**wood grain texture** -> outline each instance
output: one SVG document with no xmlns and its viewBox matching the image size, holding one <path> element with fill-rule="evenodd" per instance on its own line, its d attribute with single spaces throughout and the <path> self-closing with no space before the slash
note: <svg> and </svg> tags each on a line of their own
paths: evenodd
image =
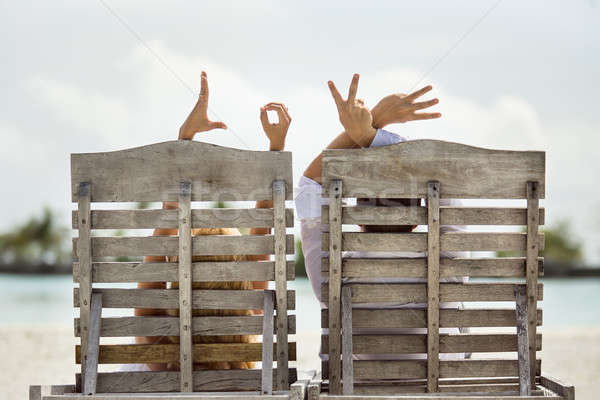
<svg viewBox="0 0 600 400">
<path fill-rule="evenodd" d="M 151 209 L 147 210 L 91 210 L 91 229 L 133 229 L 178 228 L 177 215 L 177 210 L 165 209 Z M 264 228 L 273 227 L 273 210 L 266 208 L 212 208 L 210 209 L 193 209 L 191 222 L 192 228 L 219 228 L 223 227 L 240 228 L 250 228 L 255 227 Z M 293 227 L 294 220 L 293 209 L 285 209 L 285 222 L 287 227 Z M 72 213 L 72 229 L 78 229 L 78 214 L 75 209 Z"/>
<path fill-rule="evenodd" d="M 440 197 L 440 185 L 438 181 L 428 183 L 427 205 L 428 209 L 427 259 L 427 388 L 429 393 L 433 393 L 438 392 L 440 370 L 439 363 L 439 318 L 440 296 L 440 275 L 439 271 L 440 255 L 440 217 L 439 213 Z"/>
<path fill-rule="evenodd" d="M 491 150 L 455 143 L 433 140 L 413 140 L 392 145 L 373 148 L 330 150 L 323 151 L 323 196 L 328 197 L 330 180 L 344 180 L 344 197 L 413 198 L 427 196 L 427 183 L 435 179 L 441 183 L 441 198 L 526 198 L 526 181 L 540 181 L 540 199 L 545 197 L 545 152 Z"/>
<path fill-rule="evenodd" d="M 287 299 L 286 292 L 287 288 L 286 269 L 286 238 L 285 215 L 285 181 L 273 181 L 273 188 L 274 231 L 275 247 L 275 274 L 277 321 L 277 343 L 279 344 L 277 356 L 277 390 L 289 390 L 287 345 L 288 341 L 287 312 Z"/>
<path fill-rule="evenodd" d="M 515 292 L 516 300 L 516 317 L 517 323 L 516 327 L 518 344 L 518 356 L 519 378 L 519 391 L 520 395 L 530 395 L 532 390 L 529 356 L 528 325 L 527 327 L 527 292 L 526 287 L 521 286 L 516 288 Z"/>
<path fill-rule="evenodd" d="M 91 237 L 92 254 L 96 257 L 139 256 L 178 256 L 178 237 L 172 236 L 149 236 L 145 237 Z M 248 235 L 238 236 L 216 235 L 193 236 L 192 241 L 193 255 L 258 255 L 274 253 L 274 237 L 270 235 Z M 288 254 L 293 254 L 293 235 L 286 235 L 286 242 Z M 74 248 L 77 249 L 78 238 L 73 238 Z"/>
<path fill-rule="evenodd" d="M 192 340 L 192 270 L 191 266 L 192 262 L 191 208 L 191 183 L 187 182 L 181 182 L 179 186 L 178 212 L 179 252 L 178 262 L 179 322 L 180 327 L 179 338 L 180 387 L 180 392 L 194 392 L 192 375 L 193 367 Z"/>
<path fill-rule="evenodd" d="M 273 326 L 274 298 L 274 293 L 270 290 L 264 290 L 264 301 L 263 312 L 264 314 L 262 334 L 263 338 L 262 343 L 262 356 L 261 393 L 264 394 L 271 395 L 273 390 L 273 332 L 274 326 Z"/>
<path fill-rule="evenodd" d="M 369 328 L 376 325 L 379 328 L 396 328 L 400 327 L 415 328 L 426 328 L 426 309 L 422 308 L 418 309 L 386 309 L 353 309 L 353 328 Z M 515 309 L 440 309 L 440 327 L 444 328 L 455 327 L 512 327 L 516 326 Z M 322 323 L 328 322 L 328 309 L 321 310 Z M 538 325 L 542 325 L 542 309 L 537 310 L 538 316 L 537 321 Z"/>
<path fill-rule="evenodd" d="M 140 393 L 163 392 L 175 392 L 179 390 L 179 372 L 165 372 L 121 372 L 99 373 L 97 391 L 101 393 Z M 230 392 L 241 391 L 259 391 L 261 373 L 259 369 L 216 370 L 194 371 L 193 375 L 194 381 L 194 386 L 197 391 L 226 391 Z M 290 381 L 294 382 L 297 378 L 297 372 L 295 368 L 291 368 L 289 373 Z"/>
<path fill-rule="evenodd" d="M 341 306 L 341 256 L 343 237 L 341 226 L 342 184 L 342 180 L 331 180 L 329 191 L 330 204 L 329 227 L 330 233 L 323 236 L 324 250 L 329 250 L 329 258 L 330 266 L 328 287 L 326 284 L 327 293 L 322 290 L 322 298 L 327 302 L 329 310 L 329 322 L 328 326 L 329 332 L 329 392 L 333 394 L 339 394 L 342 392 L 341 377 L 341 322 L 340 318 Z"/>
<path fill-rule="evenodd" d="M 96 389 L 99 354 L 99 348 L 101 324 L 102 302 L 102 294 L 93 293 L 92 296 L 90 314 L 90 326 L 87 344 L 87 354 L 85 362 L 85 372 L 83 388 L 83 393 L 90 395 L 96 393 Z"/>
<path fill-rule="evenodd" d="M 481 207 L 458 207 L 440 206 L 440 225 L 527 225 L 527 208 Z M 362 224 L 377 225 L 427 225 L 427 208 L 422 206 L 412 207 L 401 207 L 343 206 L 342 211 L 342 223 L 354 225 Z M 322 223 L 328 223 L 329 205 L 322 205 Z M 545 209 L 540 207 L 539 214 L 540 225 L 544 225 L 545 217 Z"/>
<path fill-rule="evenodd" d="M 158 316 L 145 316 L 141 317 L 111 317 L 102 319 L 100 333 L 102 337 L 161 336 L 179 336 L 179 321 L 178 317 Z M 263 333 L 263 316 L 220 316 L 192 317 L 192 330 L 195 335 L 207 335 L 211 336 L 230 335 L 259 335 Z M 296 334 L 296 315 L 288 315 L 288 334 Z M 74 325 L 75 337 L 79 337 L 81 331 L 79 318 L 74 318 Z M 274 333 L 278 327 L 272 321 Z"/>
<path fill-rule="evenodd" d="M 354 390 L 353 365 L 353 341 L 352 318 L 351 288 L 347 286 L 343 286 L 342 289 L 341 299 L 342 305 L 342 350 L 343 394 L 346 395 L 352 395 Z M 327 352 L 322 347 L 320 352 Z M 327 344 L 328 346 L 328 340 L 326 340 Z"/>
<path fill-rule="evenodd" d="M 542 374 L 540 378 L 540 382 L 542 386 L 549 389 L 553 392 L 563 397 L 564 400 L 575 400 L 575 389 L 573 385 L 567 384 L 557 379 L 546 374 Z"/>
<path fill-rule="evenodd" d="M 159 363 L 172 362 L 179 362 L 179 344 L 123 344 L 121 345 L 100 345 L 98 363 L 103 364 Z M 193 363 L 211 362 L 262 361 L 262 343 L 217 343 L 213 344 L 193 344 Z M 288 348 L 291 360 L 296 360 L 296 342 L 290 342 Z M 80 345 L 75 345 L 75 357 L 76 363 L 80 363 Z M 276 342 L 273 346 L 273 359 L 275 360 L 277 345 Z"/>
<path fill-rule="evenodd" d="M 342 258 L 342 278 L 427 278 L 426 258 L 421 257 L 417 258 Z M 460 277 L 464 276 L 475 277 L 526 277 L 526 257 L 503 257 L 501 258 L 440 258 L 440 278 Z M 322 276 L 328 276 L 329 271 L 329 262 L 328 258 L 322 258 Z M 538 275 L 543 276 L 543 258 L 538 256 Z"/>
<path fill-rule="evenodd" d="M 308 400 L 319 400 L 321 393 L 321 380 L 319 379 L 312 379 L 309 383 L 307 388 L 307 392 Z"/>
<path fill-rule="evenodd" d="M 101 283 L 142 282 L 161 282 L 178 280 L 178 263 L 160 262 L 93 262 L 92 267 L 92 282 Z M 224 261 L 222 262 L 192 262 L 192 276 L 193 282 L 217 281 L 275 281 L 275 261 Z M 286 280 L 294 280 L 295 276 L 294 261 L 287 261 L 286 266 Z M 78 282 L 80 267 L 76 261 L 73 265 L 73 272 L 74 282 Z"/>
<path fill-rule="evenodd" d="M 502 233 L 456 232 L 448 232 L 440 235 L 440 241 L 441 251 L 520 251 L 525 252 L 527 248 L 527 234 L 518 232 Z M 427 251 L 427 233 L 422 232 L 416 233 L 379 233 L 345 232 L 342 235 L 343 251 L 382 251 L 387 252 L 400 251 L 423 252 Z M 330 234 L 322 233 L 322 249 L 326 250 Z M 544 233 L 537 234 L 539 248 L 543 251 Z"/>
<path fill-rule="evenodd" d="M 90 313 L 92 289 L 92 257 L 93 251 L 91 241 L 90 214 L 91 206 L 91 185 L 87 182 L 78 183 L 78 191 L 77 196 L 79 215 L 79 224 L 78 241 L 76 246 L 80 268 L 79 279 L 79 293 L 78 300 L 80 304 L 80 310 L 81 328 L 83 332 L 81 340 L 81 345 L 83 349 L 84 359 L 87 354 L 87 342 L 89 333 L 90 319 Z M 85 382 L 85 370 L 86 362 L 83 362 L 81 372 Z"/>
<path fill-rule="evenodd" d="M 352 304 L 369 303 L 395 303 L 399 304 L 416 303 L 427 303 L 427 284 L 414 283 L 348 283 L 352 290 Z M 515 301 L 514 289 L 522 283 L 440 283 L 440 302 L 501 301 Z M 543 284 L 538 282 L 538 299 L 543 300 Z M 328 288 L 324 284 L 322 294 L 328 294 Z M 321 297 L 326 302 L 328 297 Z"/>
<path fill-rule="evenodd" d="M 533 363 L 536 358 L 536 329 L 537 305 L 538 295 L 536 289 L 538 280 L 537 259 L 539 255 L 539 251 L 544 249 L 544 243 L 536 240 L 538 234 L 539 220 L 539 198 L 544 196 L 540 195 L 541 186 L 537 180 L 532 182 L 527 182 L 526 188 L 527 192 L 527 213 L 528 217 L 527 232 L 527 259 L 526 278 L 527 284 L 526 288 L 527 300 L 528 339 L 530 370 L 530 383 L 533 389 L 535 389 L 535 371 Z"/>
<path fill-rule="evenodd" d="M 271 185 L 274 180 L 284 180 L 287 188 L 287 200 L 292 200 L 292 156 L 290 152 L 261 151 L 240 150 L 194 141 L 176 140 L 113 152 L 71 154 L 72 201 L 77 201 L 77 186 L 79 182 L 89 182 L 95 187 L 91 200 L 95 202 L 164 201 L 176 201 L 178 197 L 178 182 L 183 181 L 191 182 L 193 189 L 191 196 L 192 201 L 205 201 L 268 200 L 272 199 Z"/>
<path fill-rule="evenodd" d="M 126 289 L 98 288 L 93 291 L 103 294 L 103 308 L 147 308 L 174 309 L 178 308 L 178 291 L 166 289 Z M 263 293 L 259 290 L 193 290 L 192 299 L 195 309 L 261 309 L 263 305 Z M 288 290 L 287 301 L 289 310 L 295 310 L 295 298 L 294 291 Z M 74 287 L 74 307 L 79 307 L 79 289 Z"/>
</svg>

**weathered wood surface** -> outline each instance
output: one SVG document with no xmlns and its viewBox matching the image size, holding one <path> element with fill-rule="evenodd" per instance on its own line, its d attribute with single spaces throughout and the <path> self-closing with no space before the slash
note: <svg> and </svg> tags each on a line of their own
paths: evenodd
<svg viewBox="0 0 600 400">
<path fill-rule="evenodd" d="M 100 283 L 141 282 L 162 282 L 178 280 L 178 263 L 160 262 L 93 262 L 92 267 L 92 276 L 93 282 Z M 275 263 L 271 261 L 225 261 L 221 262 L 192 262 L 192 278 L 194 282 L 215 281 L 275 281 Z M 286 266 L 286 280 L 294 280 L 295 276 L 294 261 L 287 261 Z M 76 261 L 73 265 L 73 273 L 74 281 L 78 282 L 80 267 Z"/>
<path fill-rule="evenodd" d="M 103 308 L 147 308 L 174 309 L 178 308 L 179 295 L 177 290 L 161 289 L 124 289 L 100 288 L 93 291 L 103 294 Z M 192 299 L 195 309 L 263 309 L 263 293 L 259 290 L 193 290 Z M 295 310 L 295 292 L 288 289 L 287 301 L 289 310 Z M 74 287 L 74 307 L 79 307 L 79 289 Z"/>
<path fill-rule="evenodd" d="M 97 393 L 127 393 L 174 392 L 179 391 L 179 372 L 122 372 L 98 373 Z M 198 391 L 226 391 L 230 392 L 241 391 L 260 391 L 261 369 L 235 369 L 233 370 L 206 370 L 193 372 L 194 388 Z M 296 368 L 289 368 L 290 382 L 295 382 L 297 378 Z"/>
<path fill-rule="evenodd" d="M 527 208 L 481 207 L 458 207 L 440 206 L 440 225 L 527 225 Z M 343 206 L 342 211 L 342 223 L 356 225 L 360 224 L 379 225 L 427 225 L 427 208 L 422 206 L 410 207 L 398 207 L 388 206 L 384 207 L 362 206 Z M 322 223 L 328 223 L 329 205 L 322 205 Z M 539 214 L 540 225 L 544 225 L 545 219 L 545 209 L 540 207 Z"/>
<path fill-rule="evenodd" d="M 348 283 L 352 290 L 352 304 L 369 303 L 396 303 L 400 304 L 413 303 L 427 303 L 427 287 L 425 283 Z M 523 284 L 513 283 L 440 283 L 440 301 L 444 302 L 477 301 L 515 301 L 515 288 Z M 538 292 L 537 296 L 539 300 L 543 300 L 543 284 L 538 282 Z M 323 301 L 327 302 L 328 287 L 324 283 L 322 290 Z"/>
<path fill-rule="evenodd" d="M 273 386 L 273 331 L 274 327 L 273 322 L 274 303 L 274 296 L 273 292 L 269 290 L 264 290 L 264 302 L 263 311 L 265 318 L 263 319 L 262 340 L 262 355 L 261 359 L 262 363 L 261 386 L 261 394 L 272 394 Z"/>
<path fill-rule="evenodd" d="M 533 362 L 536 358 L 536 314 L 538 295 L 535 289 L 538 281 L 537 258 L 539 255 L 539 251 L 544 249 L 544 244 L 535 239 L 538 234 L 539 220 L 539 204 L 540 192 L 540 185 L 538 181 L 531 181 L 527 183 L 527 213 L 528 217 L 527 232 L 527 269 L 526 278 L 527 284 L 526 288 L 527 302 L 528 337 L 530 372 L 530 383 L 533 390 L 535 387 L 535 372 Z"/>
<path fill-rule="evenodd" d="M 518 384 L 484 384 L 444 385 L 440 384 L 439 389 L 439 393 L 444 393 L 451 394 L 455 396 L 461 396 L 458 399 L 462 400 L 462 396 L 492 396 L 490 395 L 501 396 L 514 396 L 519 395 Z M 355 390 L 355 394 L 360 395 L 369 395 L 373 396 L 386 395 L 401 395 L 411 393 L 415 394 L 420 393 L 426 393 L 427 389 L 426 385 L 395 385 L 389 384 L 376 384 L 356 385 Z M 537 396 L 543 396 L 543 390 L 537 390 L 533 392 Z"/>
<path fill-rule="evenodd" d="M 179 362 L 179 344 L 128 344 L 124 345 L 100 345 L 98 363 L 103 364 L 157 363 L 174 362 Z M 217 343 L 215 344 L 193 344 L 193 362 L 211 362 L 262 361 L 262 343 Z M 288 345 L 290 360 L 296 360 L 296 343 L 291 341 Z M 80 347 L 78 344 L 75 349 L 76 363 L 81 363 Z M 273 346 L 273 357 L 275 361 L 277 345 L 276 342 Z"/>
<path fill-rule="evenodd" d="M 440 235 L 440 251 L 527 251 L 527 234 L 518 232 L 502 233 L 456 232 L 448 232 Z M 383 251 L 387 252 L 402 251 L 425 252 L 427 248 L 427 233 L 422 232 L 416 233 L 379 233 L 345 232 L 342 235 L 343 251 Z M 323 232 L 322 239 L 322 249 L 327 251 L 328 247 L 329 234 Z M 539 232 L 538 237 L 539 250 L 543 250 L 544 240 L 544 234 Z"/>
<path fill-rule="evenodd" d="M 91 302 L 89 334 L 87 344 L 87 355 L 85 361 L 85 372 L 83 390 L 85 394 L 96 394 L 96 387 L 98 367 L 101 323 L 102 303 L 102 295 L 97 293 L 93 293 Z"/>
<path fill-rule="evenodd" d="M 541 385 L 555 393 L 563 397 L 564 400 L 575 400 L 575 390 L 574 386 L 565 383 L 553 377 L 543 374 L 540 378 Z"/>
<path fill-rule="evenodd" d="M 518 361 L 510 359 L 461 359 L 459 360 L 440 360 L 440 379 L 446 378 L 481 377 L 513 377 L 518 376 Z M 363 380 L 408 379 L 425 379 L 427 376 L 427 360 L 376 361 L 354 360 L 354 380 Z M 537 360 L 536 364 L 538 376 L 541 366 L 541 360 Z M 322 364 L 327 365 L 327 360 Z"/>
<path fill-rule="evenodd" d="M 464 334 L 456 335 L 440 334 L 439 353 L 492 352 L 514 352 L 518 351 L 517 335 L 513 334 Z M 376 335 L 354 335 L 352 341 L 352 353 L 357 354 L 383 354 L 404 353 L 408 354 L 427 353 L 427 338 L 425 334 L 385 335 Z M 321 341 L 321 352 L 328 352 L 328 335 L 323 335 Z M 538 343 L 538 350 L 541 350 L 541 343 Z M 541 339 L 541 333 L 537 337 Z"/>
<path fill-rule="evenodd" d="M 144 316 L 142 317 L 111 317 L 102 319 L 100 333 L 102 337 L 161 336 L 179 336 L 179 318 L 166 316 Z M 259 335 L 263 333 L 263 316 L 220 316 L 192 317 L 192 330 L 194 335 L 208 335 L 212 336 L 223 335 Z M 288 334 L 296 334 L 296 315 L 288 315 Z M 81 330 L 79 318 L 74 318 L 74 325 L 75 337 L 80 337 Z M 271 321 L 274 331 L 276 333 L 277 326 Z"/>
<path fill-rule="evenodd" d="M 322 290 L 322 299 L 328 303 L 329 309 L 329 321 L 328 325 L 329 333 L 329 391 L 333 394 L 340 394 L 342 391 L 341 378 L 341 314 L 341 256 L 343 237 L 341 224 L 342 180 L 332 180 L 329 189 L 330 204 L 329 227 L 330 233 L 323 236 L 323 240 L 324 250 L 329 250 L 329 260 L 330 264 L 329 279 L 329 283 L 325 285 L 326 291 Z"/>
<path fill-rule="evenodd" d="M 272 199 L 271 185 L 274 180 L 284 180 L 287 188 L 287 200 L 292 200 L 292 154 L 288 152 L 250 151 L 233 149 L 195 141 L 176 140 L 113 152 L 71 154 L 72 199 L 77 202 L 77 186 L 79 182 L 90 182 L 94 188 L 91 200 L 95 202 L 164 201 L 176 201 L 178 197 L 178 182 L 183 181 L 191 182 L 193 190 L 191 197 L 192 201 L 205 201 L 268 200 Z"/>
<path fill-rule="evenodd" d="M 194 392 L 192 375 L 193 367 L 192 340 L 192 266 L 191 205 L 191 184 L 188 182 L 181 182 L 179 186 L 178 213 L 179 246 L 178 261 L 179 322 L 180 328 L 179 358 L 180 368 L 180 392 Z"/>
<path fill-rule="evenodd" d="M 92 255 L 93 251 L 91 243 L 90 213 L 91 207 L 91 185 L 87 182 L 80 182 L 77 188 L 77 196 L 79 215 L 79 236 L 77 244 L 75 247 L 78 256 L 80 268 L 79 279 L 79 291 L 78 300 L 80 304 L 80 310 L 81 328 L 83 332 L 81 343 L 83 350 L 83 354 L 87 355 L 87 343 L 89 331 L 90 315 L 92 288 Z M 86 363 L 83 362 L 81 372 L 85 379 L 85 369 Z"/>
<path fill-rule="evenodd" d="M 342 258 L 342 278 L 427 278 L 426 258 L 421 257 L 417 258 Z M 503 257 L 501 258 L 440 258 L 440 278 L 468 276 L 473 277 L 526 277 L 526 257 Z M 322 258 L 322 276 L 328 276 L 329 270 L 329 262 L 328 258 Z M 544 261 L 542 257 L 538 257 L 538 275 L 543 276 L 543 265 Z"/>
<path fill-rule="evenodd" d="M 416 140 L 374 148 L 327 150 L 323 151 L 323 196 L 329 196 L 329 184 L 331 180 L 339 179 L 344 181 L 344 197 L 413 198 L 427 196 L 427 182 L 434 180 L 441 182 L 441 198 L 526 198 L 526 181 L 540 181 L 540 199 L 545 197 L 545 152 L 491 150 L 455 143 L 433 140 Z"/>
<path fill-rule="evenodd" d="M 308 400 L 319 400 L 321 393 L 321 380 L 317 379 L 312 379 L 309 383 L 307 389 L 307 394 Z"/>
<path fill-rule="evenodd" d="M 440 266 L 440 215 L 439 211 L 440 199 L 440 186 L 439 182 L 429 182 L 427 199 L 428 215 L 427 256 L 427 386 L 428 392 L 433 393 L 438 392 L 440 370 L 439 365 L 439 353 L 440 349 L 439 334 L 440 278 L 439 270 Z"/>
<path fill-rule="evenodd" d="M 286 256 L 287 252 L 286 245 L 285 206 L 285 181 L 273 181 L 273 188 L 274 231 L 275 246 L 274 257 L 275 262 L 276 290 L 277 329 L 277 342 L 279 345 L 276 357 L 277 361 L 277 384 L 276 386 L 278 390 L 289 390 L 288 367 L 288 357 L 287 348 L 288 338 L 287 315 L 287 301 L 286 292 L 287 288 L 286 271 Z M 292 254 L 294 249 L 292 242 Z"/>
<path fill-rule="evenodd" d="M 353 365 L 353 341 L 352 316 L 351 289 L 347 286 L 342 286 L 342 318 L 342 349 L 343 395 L 352 395 L 354 390 Z M 324 340 L 327 344 L 327 351 L 321 348 L 321 352 L 328 352 L 328 340 Z"/>
<path fill-rule="evenodd" d="M 173 256 L 178 255 L 178 237 L 172 236 L 149 236 L 145 237 L 95 237 L 91 238 L 92 252 L 95 257 L 128 256 Z M 193 255 L 258 255 L 274 253 L 274 237 L 270 235 L 245 235 L 241 236 L 219 235 L 192 236 L 193 250 Z M 290 234 L 286 236 L 287 254 L 293 254 L 294 237 Z M 74 249 L 77 248 L 78 239 L 73 238 Z"/>
<path fill-rule="evenodd" d="M 461 400 L 538 400 L 542 399 L 547 400 L 564 400 L 563 398 L 556 396 L 548 396 L 544 397 L 534 396 L 524 396 L 499 394 L 498 396 L 491 394 L 493 395 L 465 395 L 458 398 Z M 372 395 L 356 395 L 352 397 L 352 400 L 431 400 L 432 396 L 427 394 L 422 395 L 393 395 L 372 397 Z M 320 397 L 324 400 L 349 400 L 342 395 L 334 395 L 324 394 Z M 457 395 L 453 393 L 454 394 L 442 395 L 436 395 L 432 397 L 436 400 L 457 400 Z"/>
<path fill-rule="evenodd" d="M 290 385 L 290 393 L 289 400 L 306 400 L 307 394 L 307 387 L 309 380 L 304 378 L 303 380 L 299 380 L 295 382 Z"/>
<path fill-rule="evenodd" d="M 423 308 L 419 309 L 353 309 L 353 328 L 369 328 L 376 326 L 379 328 L 396 328 L 400 327 L 415 328 L 426 328 L 426 309 Z M 453 327 L 512 327 L 516 326 L 515 309 L 466 309 L 462 310 L 454 309 L 440 309 L 440 327 L 444 328 Z M 328 309 L 321 310 L 321 317 L 322 323 L 328 322 Z M 542 309 L 537 310 L 538 316 L 537 321 L 538 325 L 542 325 Z"/>
<path fill-rule="evenodd" d="M 516 318 L 517 322 L 516 329 L 517 333 L 519 377 L 519 391 L 520 395 L 530 395 L 532 387 L 531 378 L 529 356 L 529 346 L 527 320 L 527 298 L 526 287 L 521 286 L 516 288 L 515 294 L 516 298 Z M 536 341 L 539 345 L 542 340 Z M 533 384 L 535 388 L 535 380 Z"/>
<path fill-rule="evenodd" d="M 147 210 L 91 210 L 91 229 L 135 229 L 178 228 L 177 217 L 177 210 L 169 209 L 151 209 Z M 266 208 L 214 208 L 210 209 L 192 209 L 191 228 L 223 228 L 227 227 L 234 228 L 250 228 L 255 227 L 264 228 L 273 227 L 273 210 Z M 293 209 L 285 209 L 285 223 L 287 227 L 293 227 L 294 220 Z M 72 229 L 78 229 L 78 214 L 75 209 L 72 213 Z"/>
<path fill-rule="evenodd" d="M 171 400 L 175 399 L 194 400 L 223 400 L 239 398 L 246 400 L 289 400 L 289 394 L 281 392 L 273 395 L 263 395 L 253 392 L 244 393 L 234 392 L 223 393 L 221 392 L 209 392 L 201 394 L 188 394 L 184 396 L 183 394 L 176 395 L 171 393 L 166 394 L 162 393 L 158 395 L 150 394 L 128 394 L 122 393 L 107 395 L 109 394 L 100 394 L 89 396 L 78 394 L 70 394 L 59 396 L 52 395 L 43 397 L 43 400 L 154 400 L 163 398 Z"/>
</svg>

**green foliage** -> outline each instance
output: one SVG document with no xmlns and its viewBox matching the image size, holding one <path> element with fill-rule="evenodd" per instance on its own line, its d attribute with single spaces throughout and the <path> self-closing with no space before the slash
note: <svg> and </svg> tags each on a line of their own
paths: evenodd
<svg viewBox="0 0 600 400">
<path fill-rule="evenodd" d="M 305 261 L 302 249 L 302 244 L 300 240 L 296 240 L 295 244 L 296 248 L 295 257 L 295 273 L 296 277 L 305 277 L 307 276 L 305 268 Z"/>
<path fill-rule="evenodd" d="M 31 218 L 23 224 L 14 228 L 13 230 L 0 235 L 0 261 L 9 262 L 32 262 L 43 261 L 49 263 L 60 263 L 68 261 L 69 255 L 65 248 L 68 229 L 64 227 L 57 226 L 55 214 L 48 208 L 44 208 L 41 218 L 35 217 Z"/>
</svg>

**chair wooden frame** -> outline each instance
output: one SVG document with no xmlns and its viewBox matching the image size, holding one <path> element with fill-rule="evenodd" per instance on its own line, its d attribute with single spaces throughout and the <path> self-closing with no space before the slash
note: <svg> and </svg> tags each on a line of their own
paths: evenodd
<svg viewBox="0 0 600 400">
<path fill-rule="evenodd" d="M 245 399 L 304 399 L 308 381 L 296 381 L 296 368 L 289 368 L 288 361 L 295 361 L 296 343 L 288 343 L 288 334 L 295 334 L 295 316 L 287 313 L 295 308 L 295 294 L 287 288 L 287 280 L 294 280 L 294 265 L 285 256 L 294 252 L 293 235 L 286 235 L 286 228 L 293 226 L 293 211 L 285 208 L 285 201 L 292 199 L 292 153 L 245 151 L 190 141 L 172 141 L 114 152 L 71 155 L 72 200 L 79 205 L 73 213 L 73 228 L 78 230 L 78 238 L 73 240 L 74 262 L 73 267 L 74 281 L 80 285 L 74 292 L 74 306 L 80 308 L 80 317 L 75 320 L 75 335 L 81 338 L 81 345 L 76 346 L 76 361 L 81 364 L 81 374 L 76 375 L 76 385 L 30 386 L 30 399 L 145 399 L 150 398 L 221 399 L 225 397 Z M 192 290 L 193 281 L 274 281 L 275 290 L 253 291 L 218 290 Z M 98 373 L 98 363 L 128 363 L 179 362 L 180 371 Z M 93 202 L 128 202 L 132 201 L 178 201 L 178 210 L 91 210 Z M 191 236 L 192 229 L 201 227 L 273 227 L 274 235 L 234 236 Z M 178 228 L 178 237 L 159 236 L 145 237 L 112 237 L 92 236 L 92 229 L 129 229 Z M 102 318 L 102 308 L 150 308 L 177 309 L 180 316 Z M 192 201 L 237 201 L 273 200 L 273 209 L 192 209 Z M 100 345 L 100 337 L 157 336 L 179 336 L 179 344 L 135 345 Z M 193 344 L 192 335 L 262 335 L 264 343 Z M 97 288 L 93 283 L 132 282 L 163 282 L 179 281 L 179 290 L 147 289 Z M 262 369 L 193 370 L 193 362 L 262 361 Z M 255 255 L 274 254 L 274 261 L 231 261 L 194 263 L 192 257 L 198 255 Z M 263 315 L 220 317 L 192 317 L 192 308 L 263 310 Z M 116 262 L 103 257 L 157 255 L 178 256 L 178 262 Z"/>
<path fill-rule="evenodd" d="M 475 399 L 483 395 L 490 399 L 526 399 L 531 398 L 574 399 L 574 388 L 540 373 L 542 364 L 536 358 L 536 351 L 541 349 L 541 335 L 535 331 L 541 323 L 541 312 L 536 305 L 544 293 L 537 277 L 543 272 L 543 259 L 537 256 L 545 243 L 538 227 L 544 223 L 545 210 L 539 207 L 539 199 L 545 198 L 545 153 L 493 150 L 434 140 L 416 140 L 383 147 L 345 150 L 326 150 L 323 155 L 323 197 L 329 198 L 329 205 L 323 207 L 322 221 L 329 224 L 329 233 L 323 234 L 323 249 L 330 253 L 323 261 L 322 272 L 329 282 L 322 287 L 322 298 L 329 306 L 322 314 L 322 327 L 329 329 L 322 341 L 322 352 L 328 354 L 328 361 L 322 362 L 322 379 L 312 379 L 308 387 L 308 399 Z M 440 199 L 527 199 L 527 208 L 440 207 Z M 425 198 L 427 207 L 384 207 L 342 206 L 342 198 Z M 342 231 L 343 224 L 384 225 L 428 225 L 427 233 L 363 233 Z M 440 234 L 440 225 L 521 225 L 527 228 L 526 233 L 486 233 L 456 232 Z M 440 301 L 514 301 L 515 310 L 470 310 L 440 309 Z M 486 326 L 517 326 L 517 335 L 440 335 L 440 327 L 482 327 Z M 518 360 L 440 360 L 440 352 L 477 352 L 515 351 Z M 427 257 L 414 259 L 386 259 L 344 258 L 342 251 L 394 251 L 427 252 Z M 525 252 L 525 257 L 442 259 L 439 251 L 494 251 L 499 250 Z M 366 354 L 370 352 L 427 354 L 426 360 L 389 361 L 353 361 L 353 353 Z M 353 335 L 353 328 L 426 328 L 426 335 Z M 440 279 L 459 276 L 524 278 L 524 283 L 440 283 Z M 389 284 L 343 283 L 343 278 L 422 278 L 425 284 Z M 352 303 L 426 303 L 426 309 L 352 309 Z"/>
</svg>

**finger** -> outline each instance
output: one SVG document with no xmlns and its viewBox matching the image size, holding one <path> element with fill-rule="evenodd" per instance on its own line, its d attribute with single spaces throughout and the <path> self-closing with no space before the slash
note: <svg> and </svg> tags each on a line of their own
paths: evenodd
<svg viewBox="0 0 600 400">
<path fill-rule="evenodd" d="M 359 79 L 359 74 L 354 74 L 350 85 L 348 97 L 347 101 L 351 104 L 353 104 L 355 97 L 356 97 Z"/>
<path fill-rule="evenodd" d="M 208 123 L 208 127 L 211 129 L 227 129 L 227 125 L 225 123 L 218 121 L 209 121 Z"/>
<path fill-rule="evenodd" d="M 207 76 L 206 72 L 202 71 L 201 76 L 201 85 L 199 101 L 204 108 L 207 108 L 208 104 L 209 89 L 208 86 Z"/>
<path fill-rule="evenodd" d="M 329 81 L 328 84 L 330 90 L 335 102 L 338 109 L 341 109 L 342 105 L 344 101 L 341 96 L 335 85 L 332 81 Z"/>
<path fill-rule="evenodd" d="M 431 85 L 429 85 L 425 87 L 414 92 L 407 96 L 408 99 L 412 101 L 416 99 L 426 93 L 433 89 Z"/>
<path fill-rule="evenodd" d="M 284 122 L 289 123 L 291 120 L 288 113 L 283 104 L 275 104 L 275 103 L 271 105 L 267 105 L 265 108 L 267 111 L 270 110 L 277 112 L 279 123 Z"/>
<path fill-rule="evenodd" d="M 283 103 L 279 102 L 271 102 L 266 105 L 266 106 L 270 106 L 275 105 L 280 106 L 286 109 L 288 108 Z"/>
<path fill-rule="evenodd" d="M 356 103 L 362 106 L 364 106 L 364 101 L 361 99 L 356 99 L 355 102 Z"/>
<path fill-rule="evenodd" d="M 418 110 L 430 107 L 435 105 L 439 103 L 439 100 L 436 98 L 431 100 L 422 102 L 417 102 L 412 104 L 412 108 L 415 110 Z"/>
<path fill-rule="evenodd" d="M 270 123 L 269 121 L 266 107 L 262 107 L 260 110 L 260 119 L 264 130 L 267 130 L 270 125 Z"/>
<path fill-rule="evenodd" d="M 414 113 L 413 116 L 413 120 L 423 120 L 440 118 L 441 117 L 441 113 Z"/>
</svg>

